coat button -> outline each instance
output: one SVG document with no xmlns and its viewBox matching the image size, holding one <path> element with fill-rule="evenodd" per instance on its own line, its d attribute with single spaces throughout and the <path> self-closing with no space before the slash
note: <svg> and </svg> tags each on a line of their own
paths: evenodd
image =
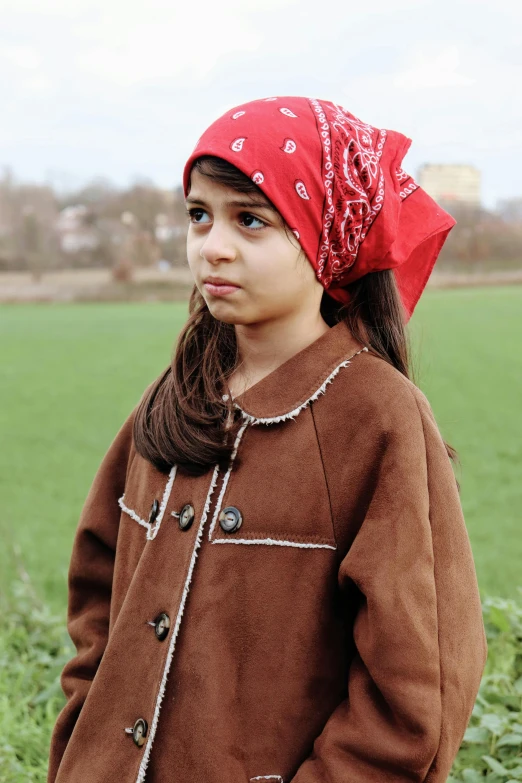
<svg viewBox="0 0 522 783">
<path fill-rule="evenodd" d="M 125 732 L 132 735 L 133 740 L 136 746 L 141 747 L 145 742 L 145 738 L 147 734 L 148 726 L 147 721 L 142 718 L 138 718 L 132 728 L 126 728 Z"/>
<path fill-rule="evenodd" d="M 237 531 L 240 527 L 242 523 L 242 516 L 239 510 L 235 507 L 227 507 L 222 509 L 219 515 L 220 527 L 227 533 L 232 533 Z"/>
<path fill-rule="evenodd" d="M 154 499 L 153 503 L 152 504 L 148 520 L 149 524 L 153 524 L 156 519 L 158 515 L 160 505 L 157 499 Z"/>
<path fill-rule="evenodd" d="M 162 612 L 155 618 L 154 623 L 155 632 L 156 636 L 159 641 L 163 641 L 167 636 L 169 632 L 170 624 L 170 619 L 167 613 Z"/>
<path fill-rule="evenodd" d="M 187 530 L 191 525 L 193 521 L 195 516 L 195 512 L 193 506 L 190 504 L 185 504 L 181 510 L 179 517 L 179 525 L 182 530 Z"/>
</svg>

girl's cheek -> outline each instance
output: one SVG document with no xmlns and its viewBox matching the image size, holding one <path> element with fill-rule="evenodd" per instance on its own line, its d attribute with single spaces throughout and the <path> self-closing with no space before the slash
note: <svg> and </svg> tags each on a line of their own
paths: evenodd
<svg viewBox="0 0 522 783">
<path fill-rule="evenodd" d="M 199 249 L 200 245 L 192 239 L 188 238 L 186 244 L 187 256 L 188 262 L 191 267 L 195 266 L 200 260 L 201 262 L 201 257 L 199 253 Z"/>
</svg>

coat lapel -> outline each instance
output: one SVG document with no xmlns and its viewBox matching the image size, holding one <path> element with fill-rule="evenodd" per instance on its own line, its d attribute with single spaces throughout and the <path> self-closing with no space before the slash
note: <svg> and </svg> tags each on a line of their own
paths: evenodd
<svg viewBox="0 0 522 783">
<path fill-rule="evenodd" d="M 234 404 L 252 424 L 267 424 L 276 423 L 295 416 L 311 402 L 325 392 L 327 386 L 342 368 L 347 366 L 354 356 L 368 350 L 353 337 L 346 323 L 342 320 L 305 348 L 297 353 L 247 390 L 234 398 Z"/>
</svg>

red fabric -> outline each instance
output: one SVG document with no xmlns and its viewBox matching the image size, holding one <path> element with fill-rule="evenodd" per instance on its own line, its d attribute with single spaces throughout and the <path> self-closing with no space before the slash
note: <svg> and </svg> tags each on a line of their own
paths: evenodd
<svg viewBox="0 0 522 783">
<path fill-rule="evenodd" d="M 363 122 L 337 104 L 323 100 L 286 96 L 254 100 L 229 110 L 204 131 L 184 167 L 183 186 L 186 197 L 190 170 L 196 158 L 203 155 L 214 155 L 227 160 L 252 179 L 275 206 L 295 234 L 324 288 L 338 301 L 349 302 L 350 294 L 346 286 L 369 272 L 393 267 L 404 308 L 404 322 L 409 319 L 426 284 L 445 239 L 456 221 L 435 202 L 400 166 L 412 141 L 399 132 L 376 128 Z"/>
</svg>

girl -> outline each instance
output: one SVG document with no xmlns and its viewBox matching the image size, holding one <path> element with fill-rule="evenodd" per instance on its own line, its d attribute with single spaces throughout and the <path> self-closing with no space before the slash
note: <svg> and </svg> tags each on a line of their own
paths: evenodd
<svg viewBox="0 0 522 783">
<path fill-rule="evenodd" d="M 118 433 L 99 467 L 81 515 L 70 564 L 68 629 L 78 651 L 61 674 L 67 702 L 56 723 L 51 744 L 49 783 L 348 783 L 445 783 L 467 727 L 486 661 L 487 649 L 475 568 L 451 462 L 456 452 L 444 443 L 427 398 L 409 378 L 406 326 L 453 222 L 400 166 L 411 141 L 397 132 L 371 127 L 334 103 L 298 97 L 272 97 L 247 103 L 227 112 L 204 132 L 184 167 L 183 182 L 189 218 L 187 251 L 194 282 L 189 318 L 179 338 L 173 362 L 146 390 Z"/>
</svg>

